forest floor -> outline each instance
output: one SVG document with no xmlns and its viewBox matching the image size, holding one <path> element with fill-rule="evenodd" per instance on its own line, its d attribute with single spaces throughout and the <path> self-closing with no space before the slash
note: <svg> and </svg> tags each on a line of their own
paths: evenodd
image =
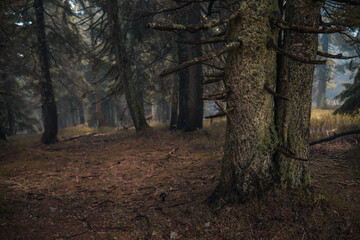
<svg viewBox="0 0 360 240">
<path fill-rule="evenodd" d="M 48 146 L 38 144 L 40 135 L 19 137 L 0 143 L 0 239 L 27 239 L 164 239 L 360 239 L 360 144 L 360 136 L 345 137 L 331 142 L 317 145 L 311 148 L 311 170 L 313 189 L 311 194 L 296 192 L 284 192 L 275 188 L 264 194 L 259 200 L 253 199 L 244 204 L 228 205 L 216 213 L 202 203 L 213 191 L 219 179 L 223 146 L 223 125 L 216 123 L 209 128 L 191 133 L 174 132 L 158 129 L 152 130 L 144 135 L 137 134 L 132 130 L 106 131 L 77 138 L 60 138 L 59 143 Z"/>
</svg>

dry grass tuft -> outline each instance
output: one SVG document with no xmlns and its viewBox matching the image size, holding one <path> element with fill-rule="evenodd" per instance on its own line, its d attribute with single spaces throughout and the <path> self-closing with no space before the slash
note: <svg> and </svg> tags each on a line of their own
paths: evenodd
<svg viewBox="0 0 360 240">
<path fill-rule="evenodd" d="M 332 110 L 313 109 L 311 117 L 311 127 L 310 131 L 311 135 L 311 140 L 315 140 L 333 135 L 334 133 L 338 133 L 351 130 L 358 129 L 360 128 L 360 115 L 352 117 L 353 116 L 339 115 L 334 115 Z"/>
</svg>

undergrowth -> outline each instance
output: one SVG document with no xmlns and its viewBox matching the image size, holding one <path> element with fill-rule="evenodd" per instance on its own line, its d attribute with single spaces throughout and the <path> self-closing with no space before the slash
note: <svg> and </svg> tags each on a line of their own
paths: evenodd
<svg viewBox="0 0 360 240">
<path fill-rule="evenodd" d="M 311 115 L 311 129 L 310 127 L 311 140 L 319 139 L 333 135 L 333 134 L 351 130 L 358 129 L 360 128 L 360 115 L 356 116 L 340 115 L 334 115 L 332 110 L 313 109 Z"/>
</svg>

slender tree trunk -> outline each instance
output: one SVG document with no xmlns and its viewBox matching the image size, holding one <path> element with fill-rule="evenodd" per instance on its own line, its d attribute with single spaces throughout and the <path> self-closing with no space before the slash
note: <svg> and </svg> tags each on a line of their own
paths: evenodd
<svg viewBox="0 0 360 240">
<path fill-rule="evenodd" d="M 54 95 L 50 74 L 50 68 L 49 55 L 47 43 L 45 30 L 44 9 L 42 0 L 34 0 L 34 6 L 36 18 L 37 31 L 38 51 L 41 67 L 40 91 L 41 95 L 42 109 L 42 114 L 44 126 L 45 131 L 42 136 L 42 142 L 45 144 L 49 144 L 57 142 L 57 133 L 58 129 L 56 105 Z"/>
<path fill-rule="evenodd" d="M 220 182 L 216 189 L 208 201 L 217 205 L 222 205 L 229 202 L 240 202 L 258 195 L 273 183 L 272 168 L 272 159 L 277 143 L 274 122 L 273 97 L 263 89 L 266 83 L 270 88 L 275 88 L 276 76 L 276 53 L 267 47 L 268 40 L 277 41 L 277 31 L 270 25 L 270 20 L 278 9 L 277 0 L 261 0 L 233 1 L 228 0 L 229 11 L 233 11 L 238 8 L 240 12 L 238 17 L 230 21 L 227 27 L 226 35 L 228 43 L 240 38 L 242 43 L 242 47 L 229 52 L 225 72 L 225 86 L 231 90 L 227 97 L 227 109 L 234 109 L 228 113 L 227 126 Z"/>
<path fill-rule="evenodd" d="M 126 55 L 124 41 L 120 35 L 120 31 L 121 27 L 119 23 L 118 8 L 116 0 L 106 0 L 107 6 L 108 20 L 111 27 L 111 39 L 116 59 L 116 63 L 122 78 L 125 94 L 126 99 L 130 112 L 134 125 L 138 132 L 144 128 L 149 127 L 145 119 L 144 111 L 139 100 L 138 92 L 133 81 L 132 76 L 131 69 L 129 63 L 130 61 Z"/>
<path fill-rule="evenodd" d="M 99 129 L 101 127 L 104 126 L 104 119 L 102 111 L 101 100 L 101 99 L 98 87 L 96 86 L 95 92 L 96 104 L 96 109 L 97 123 Z"/>
<path fill-rule="evenodd" d="M 15 134 L 16 133 L 15 126 L 15 120 L 13 108 L 11 104 L 12 103 L 7 102 L 6 105 L 7 110 L 8 124 L 8 136 L 11 136 Z"/>
<path fill-rule="evenodd" d="M 297 158 L 304 159 L 308 159 L 309 155 L 310 118 L 312 90 L 314 71 L 314 65 L 299 63 L 287 58 L 282 58 L 277 87 L 277 92 L 286 97 L 290 100 L 286 101 L 277 98 L 276 105 L 276 124 L 279 135 L 279 146 L 291 152 Z M 296 188 L 302 188 L 310 185 L 310 181 L 309 166 L 308 162 L 296 160 L 278 152 L 275 157 L 275 164 L 280 182 L 283 187 Z M 286 21 L 293 24 L 309 26 L 318 29 L 320 16 L 320 2 L 309 0 L 298 0 L 296 1 L 288 1 L 286 7 Z M 292 31 L 285 31 L 283 48 L 287 51 L 297 54 L 309 59 L 315 59 L 316 55 L 318 39 L 317 34 L 311 34 L 299 33 Z"/>
<path fill-rule="evenodd" d="M 328 70 L 328 66 L 326 64 L 318 66 L 319 70 L 319 76 L 317 88 L 316 103 L 317 107 L 320 108 L 325 108 L 327 104 L 326 103 L 326 87 L 328 79 L 329 74 Z M 327 34 L 323 34 L 321 43 L 322 47 L 322 51 L 328 53 L 329 45 L 329 37 Z"/>
<path fill-rule="evenodd" d="M 174 80 L 172 84 L 171 97 L 171 116 L 169 130 L 171 130 L 171 131 L 176 129 L 177 120 L 178 116 L 178 81 Z"/>
<path fill-rule="evenodd" d="M 192 66 L 188 68 L 189 76 L 188 91 L 187 112 L 187 116 L 185 128 L 185 131 L 194 131 L 202 128 L 203 114 L 203 103 L 202 99 L 203 91 L 203 87 L 202 83 L 204 78 L 201 64 L 197 64 L 199 65 Z M 188 15 L 190 24 L 195 24 L 201 22 L 201 13 L 200 4 L 193 4 L 192 8 Z M 189 50 L 189 58 L 191 59 L 202 56 L 202 49 L 201 45 L 193 46 L 188 46 Z M 201 33 L 190 34 L 190 40 L 196 41 L 201 39 Z"/>
</svg>

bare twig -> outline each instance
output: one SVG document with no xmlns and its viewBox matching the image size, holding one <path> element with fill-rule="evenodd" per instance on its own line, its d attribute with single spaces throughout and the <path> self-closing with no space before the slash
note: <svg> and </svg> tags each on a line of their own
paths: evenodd
<svg viewBox="0 0 360 240">
<path fill-rule="evenodd" d="M 265 90 L 276 98 L 278 98 L 288 101 L 290 100 L 286 97 L 278 93 L 277 93 L 271 89 L 269 85 L 267 84 L 265 84 L 264 87 Z"/>
<path fill-rule="evenodd" d="M 176 42 L 186 44 L 208 44 L 213 43 L 226 42 L 225 37 L 223 36 L 219 37 L 215 37 L 208 39 L 201 40 L 195 41 L 176 40 Z"/>
<path fill-rule="evenodd" d="M 204 100 L 211 100 L 215 99 L 213 97 L 217 96 L 221 96 L 221 95 L 229 93 L 231 90 L 227 88 L 222 90 L 221 90 L 217 92 L 204 95 L 202 98 Z"/>
</svg>

